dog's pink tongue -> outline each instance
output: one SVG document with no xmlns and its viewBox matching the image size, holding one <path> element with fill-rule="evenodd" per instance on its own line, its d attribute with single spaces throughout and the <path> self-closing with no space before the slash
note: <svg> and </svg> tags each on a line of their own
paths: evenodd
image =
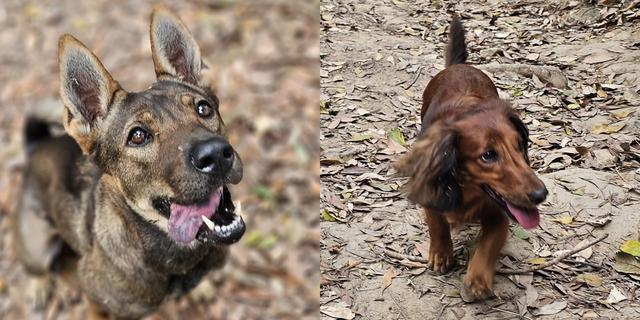
<svg viewBox="0 0 640 320">
<path fill-rule="evenodd" d="M 205 203 L 190 205 L 181 205 L 172 203 L 170 209 L 171 210 L 168 227 L 169 235 L 176 241 L 184 243 L 188 243 L 194 240 L 198 231 L 203 223 L 202 216 L 210 218 L 213 216 L 219 204 L 222 193 L 222 186 L 218 190 L 214 191 L 210 199 Z"/>
<path fill-rule="evenodd" d="M 540 217 L 539 212 L 537 208 L 527 210 L 516 207 L 507 202 L 508 209 L 522 227 L 526 229 L 530 229 L 534 228 L 538 226 L 540 221 Z"/>
</svg>

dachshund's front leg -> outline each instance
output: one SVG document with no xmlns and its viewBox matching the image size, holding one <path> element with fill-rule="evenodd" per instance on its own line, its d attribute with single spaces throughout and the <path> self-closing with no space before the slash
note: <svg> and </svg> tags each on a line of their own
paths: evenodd
<svg viewBox="0 0 640 320">
<path fill-rule="evenodd" d="M 430 239 L 428 265 L 435 272 L 441 274 L 446 272 L 453 266 L 454 262 L 453 249 L 449 224 L 441 213 L 424 208 L 425 219 L 429 229 Z"/>
<path fill-rule="evenodd" d="M 501 249 L 505 243 L 508 233 L 508 219 L 500 212 L 494 215 L 487 215 L 481 222 L 482 229 L 477 244 L 475 251 L 469 263 L 464 281 L 464 285 L 463 296 L 466 301 L 482 300 L 492 295 L 492 286 L 495 273 L 495 265 Z"/>
</svg>

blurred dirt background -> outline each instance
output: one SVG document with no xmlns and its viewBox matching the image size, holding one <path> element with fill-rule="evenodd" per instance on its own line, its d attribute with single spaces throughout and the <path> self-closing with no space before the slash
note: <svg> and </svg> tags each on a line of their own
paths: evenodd
<svg viewBox="0 0 640 320">
<path fill-rule="evenodd" d="M 318 111 L 319 83 L 319 3 L 315 1 L 281 1 L 194 0 L 190 1 L 170 1 L 166 4 L 178 14 L 195 36 L 209 69 L 203 74 L 211 83 L 221 102 L 221 112 L 228 126 L 231 141 L 245 162 L 244 180 L 232 189 L 235 200 L 241 200 L 246 213 L 248 230 L 241 242 L 233 247 L 230 263 L 221 271 L 213 273 L 188 297 L 167 302 L 151 319 L 300 319 L 317 317 L 319 301 L 319 225 L 317 217 L 320 190 L 319 179 Z M 0 319 L 85 319 L 86 302 L 75 288 L 60 283 L 46 310 L 33 313 L 24 297 L 26 283 L 24 271 L 13 259 L 7 223 L 20 190 L 20 172 L 25 160 L 21 140 L 22 125 L 25 113 L 35 110 L 51 112 L 53 117 L 59 116 L 62 107 L 58 99 L 57 40 L 62 33 L 71 33 L 92 49 L 115 78 L 129 91 L 143 90 L 155 80 L 151 58 L 148 29 L 153 1 L 37 1 L 3 0 L 0 4 L 0 150 Z"/>
<path fill-rule="evenodd" d="M 640 248 L 638 240 L 640 229 L 640 120 L 640 1 L 598 1 L 492 0 L 481 1 L 325 0 L 321 1 L 321 236 L 321 318 L 353 319 L 640 319 Z M 474 226 L 464 227 L 452 235 L 458 264 L 450 273 L 435 277 L 424 263 L 385 255 L 383 249 L 425 259 L 430 238 L 416 206 L 406 201 L 398 190 L 404 181 L 392 178 L 390 164 L 411 146 L 418 131 L 422 92 L 430 79 L 443 68 L 443 56 L 451 13 L 460 14 L 467 31 L 470 64 L 481 65 L 493 79 L 502 97 L 512 101 L 530 130 L 532 167 L 540 174 L 551 194 L 541 209 L 543 215 L 540 227 L 528 232 L 512 224 L 512 231 L 498 266 L 505 269 L 524 269 L 550 260 L 564 251 L 608 232 L 609 238 L 544 270 L 517 276 L 497 275 L 494 282 L 496 298 L 466 305 L 460 297 L 461 281 L 478 228 Z"/>
</svg>

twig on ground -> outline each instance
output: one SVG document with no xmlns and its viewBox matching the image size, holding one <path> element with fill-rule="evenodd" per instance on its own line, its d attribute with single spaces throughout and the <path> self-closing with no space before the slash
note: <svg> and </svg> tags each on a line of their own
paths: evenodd
<svg viewBox="0 0 640 320">
<path fill-rule="evenodd" d="M 628 183 L 628 182 L 620 173 L 617 168 L 614 168 L 615 173 L 626 183 Z"/>
<path fill-rule="evenodd" d="M 633 9 L 639 6 L 640 6 L 640 0 L 637 0 L 633 1 L 624 9 L 625 11 Z"/>
<path fill-rule="evenodd" d="M 406 314 L 404 309 L 402 307 L 398 301 L 397 297 L 396 297 L 392 294 L 390 294 L 390 298 L 391 297 L 393 301 L 396 305 L 398 311 L 404 319 L 409 319 L 408 315 Z"/>
<path fill-rule="evenodd" d="M 590 180 L 582 177 L 579 178 L 585 181 L 590 183 L 599 190 L 604 200 L 605 199 L 606 201 L 606 197 L 604 193 L 600 187 L 597 184 Z"/>
<path fill-rule="evenodd" d="M 427 264 L 428 260 L 427 259 L 416 256 L 408 255 L 399 253 L 389 249 L 379 246 L 387 256 L 401 260 L 405 259 L 410 261 L 422 263 Z"/>
<path fill-rule="evenodd" d="M 563 99 L 558 92 L 555 92 L 554 95 L 558 100 L 559 103 L 569 112 L 575 117 L 578 118 L 580 118 L 578 114 L 567 105 L 563 100 Z"/>
<path fill-rule="evenodd" d="M 591 241 L 580 246 L 578 246 L 562 254 L 548 262 L 525 269 L 515 269 L 517 270 L 503 269 L 501 268 L 496 270 L 497 273 L 504 274 L 524 274 L 547 268 L 560 262 L 564 259 L 573 255 L 592 246 L 608 237 L 608 233 L 606 233 Z"/>
<path fill-rule="evenodd" d="M 528 77 L 535 75 L 541 80 L 549 83 L 556 88 L 565 89 L 568 87 L 568 81 L 565 75 L 559 68 L 552 66 L 544 66 L 521 64 L 510 64 L 488 63 L 490 64 L 476 65 L 476 67 L 491 73 L 502 71 L 516 73 Z"/>
<path fill-rule="evenodd" d="M 606 233 L 589 242 L 569 250 L 550 261 L 543 264 L 530 267 L 531 268 L 513 270 L 500 268 L 496 270 L 496 273 L 505 274 L 524 274 L 533 272 L 547 268 L 554 265 L 571 256 L 592 246 L 608 237 Z M 397 252 L 383 247 L 379 246 L 383 251 L 384 254 L 390 257 L 403 260 L 404 259 L 415 262 L 427 264 L 428 260 L 421 257 L 403 254 Z"/>
<path fill-rule="evenodd" d="M 405 90 L 407 90 L 413 86 L 420 76 L 423 68 L 423 66 L 419 66 L 418 70 L 416 71 L 416 75 L 413 80 L 408 86 L 404 87 Z"/>
<path fill-rule="evenodd" d="M 573 264 L 582 265 L 588 266 L 596 269 L 600 269 L 603 268 L 603 265 L 593 263 L 586 261 L 581 261 L 573 259 L 570 259 L 566 258 L 561 262 Z"/>
<path fill-rule="evenodd" d="M 441 319 L 446 309 L 451 303 L 449 302 L 445 304 L 439 309 L 438 315 L 437 313 L 436 319 Z"/>
<path fill-rule="evenodd" d="M 531 318 L 519 314 L 519 313 L 495 307 L 488 307 L 491 309 L 496 311 L 510 314 L 516 316 L 520 319 L 524 319 L 531 320 Z"/>
</svg>

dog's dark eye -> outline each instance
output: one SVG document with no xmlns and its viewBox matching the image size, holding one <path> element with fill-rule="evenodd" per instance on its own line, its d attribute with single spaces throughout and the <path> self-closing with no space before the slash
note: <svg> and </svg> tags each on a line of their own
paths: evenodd
<svg viewBox="0 0 640 320">
<path fill-rule="evenodd" d="M 492 163 L 498 160 L 498 155 L 496 151 L 492 149 L 490 149 L 481 155 L 481 160 L 486 163 Z"/>
<path fill-rule="evenodd" d="M 210 117 L 213 113 L 214 111 L 212 106 L 205 100 L 201 100 L 197 103 L 196 108 L 197 114 L 202 118 L 206 118 Z"/>
<path fill-rule="evenodd" d="M 128 136 L 127 143 L 130 146 L 134 147 L 138 147 L 143 146 L 149 143 L 152 139 L 152 135 L 146 130 L 140 127 L 135 127 L 130 131 Z"/>
</svg>

